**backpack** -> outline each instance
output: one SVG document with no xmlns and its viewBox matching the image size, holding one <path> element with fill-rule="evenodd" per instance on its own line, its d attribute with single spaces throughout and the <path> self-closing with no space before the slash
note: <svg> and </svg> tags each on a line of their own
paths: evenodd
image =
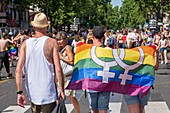
<svg viewBox="0 0 170 113">
<path fill-rule="evenodd" d="M 109 36 L 108 43 L 109 46 L 112 46 L 114 42 L 113 41 L 113 37 L 111 36 Z"/>
</svg>

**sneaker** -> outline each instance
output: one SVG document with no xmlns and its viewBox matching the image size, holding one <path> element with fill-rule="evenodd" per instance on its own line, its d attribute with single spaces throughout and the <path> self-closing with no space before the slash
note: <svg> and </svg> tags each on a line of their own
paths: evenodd
<svg viewBox="0 0 170 113">
<path fill-rule="evenodd" d="M 163 62 L 165 61 L 161 61 L 161 64 L 165 63 Z"/>
<path fill-rule="evenodd" d="M 9 73 L 7 76 L 8 79 L 12 77 L 12 73 Z"/>
<path fill-rule="evenodd" d="M 165 64 L 168 64 L 168 61 L 165 61 Z"/>
</svg>

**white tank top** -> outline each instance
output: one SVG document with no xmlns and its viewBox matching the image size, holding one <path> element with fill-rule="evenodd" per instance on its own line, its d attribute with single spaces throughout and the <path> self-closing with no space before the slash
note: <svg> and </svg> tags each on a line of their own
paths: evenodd
<svg viewBox="0 0 170 113">
<path fill-rule="evenodd" d="M 25 70 L 26 83 L 26 87 L 29 99 L 30 99 L 30 101 L 37 105 L 41 105 L 51 103 L 56 101 L 57 99 L 57 95 L 56 88 L 54 80 L 55 75 L 54 72 L 54 65 L 47 61 L 46 56 L 45 58 L 44 52 L 43 50 L 45 41 L 50 37 L 44 36 L 43 37 L 37 38 L 30 38 L 26 40 L 26 58 L 24 70 Z"/>
</svg>

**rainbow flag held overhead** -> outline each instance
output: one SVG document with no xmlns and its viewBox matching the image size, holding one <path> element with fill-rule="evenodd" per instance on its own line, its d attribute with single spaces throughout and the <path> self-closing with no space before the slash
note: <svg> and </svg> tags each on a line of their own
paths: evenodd
<svg viewBox="0 0 170 113">
<path fill-rule="evenodd" d="M 75 55 L 74 64 L 74 70 L 69 84 L 66 89 L 79 90 L 89 90 L 109 92 L 115 92 L 123 94 L 127 94 L 133 96 L 143 93 L 143 95 L 146 95 L 149 90 L 154 83 L 154 70 L 155 60 L 154 55 L 155 51 L 154 47 L 150 46 L 143 46 L 130 49 L 113 49 L 98 47 L 87 44 L 82 44 L 76 48 L 77 50 Z"/>
</svg>

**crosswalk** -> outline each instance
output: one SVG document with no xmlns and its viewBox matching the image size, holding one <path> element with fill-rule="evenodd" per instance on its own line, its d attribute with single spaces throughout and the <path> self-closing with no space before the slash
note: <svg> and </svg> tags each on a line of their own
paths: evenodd
<svg viewBox="0 0 170 113">
<path fill-rule="evenodd" d="M 123 99 L 123 96 L 120 94 L 114 93 L 114 96 L 111 95 L 109 106 L 109 108 L 108 113 L 128 113 L 127 108 L 127 107 L 123 101 L 122 103 Z M 170 111 L 165 101 L 154 101 L 150 100 L 148 104 L 145 108 L 145 113 L 170 113 Z M 25 108 L 24 108 L 17 106 L 10 106 L 3 110 L 1 113 L 31 113 L 30 110 L 30 106 L 28 105 L 26 105 Z M 68 113 L 72 113 L 72 112 L 74 108 L 70 101 L 66 100 L 65 102 L 66 104 L 66 108 Z M 84 93 L 83 91 L 78 91 L 76 97 L 78 100 L 78 101 L 83 97 Z M 126 106 L 126 112 L 122 112 L 122 106 Z M 80 108 L 82 106 L 84 106 L 80 104 Z M 86 113 L 88 112 L 83 112 Z M 82 111 L 81 113 L 83 113 Z"/>
</svg>

